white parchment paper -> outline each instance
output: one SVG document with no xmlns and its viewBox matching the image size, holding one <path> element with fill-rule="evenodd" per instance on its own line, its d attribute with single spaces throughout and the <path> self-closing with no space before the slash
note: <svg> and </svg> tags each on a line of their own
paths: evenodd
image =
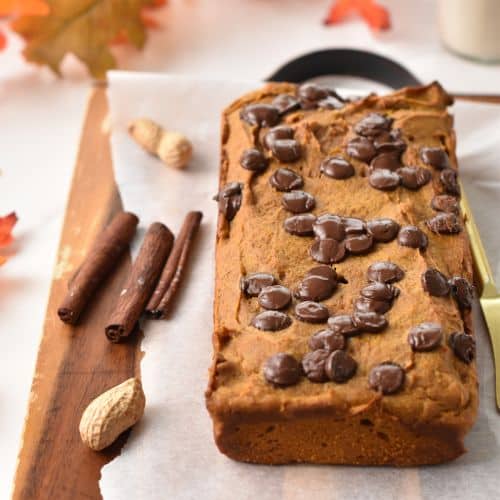
<svg viewBox="0 0 500 500">
<path fill-rule="evenodd" d="M 241 94 L 259 86 L 258 82 L 220 82 L 165 75 L 112 72 L 109 81 L 112 133 L 112 151 L 116 178 L 125 208 L 140 215 L 142 229 L 155 220 L 163 221 L 176 233 L 187 210 L 202 210 L 205 216 L 173 316 L 169 320 L 144 323 L 142 376 L 147 402 L 144 419 L 134 429 L 121 455 L 103 469 L 100 487 L 105 499 L 310 499 L 483 499 L 500 497 L 500 417 L 495 410 L 492 362 L 488 338 L 478 309 L 476 316 L 481 405 L 478 421 L 467 439 L 468 453 L 454 462 L 443 466 L 400 469 L 395 468 L 297 465 L 276 467 L 251 465 L 234 462 L 219 453 L 213 443 L 211 422 L 203 403 L 211 352 L 214 241 L 217 207 L 211 199 L 218 187 L 220 110 Z M 454 106 L 462 177 L 498 281 L 500 277 L 500 235 L 497 212 L 500 207 L 500 106 L 458 103 Z M 129 139 L 126 130 L 127 122 L 143 115 L 186 134 L 194 143 L 195 155 L 187 171 L 173 171 L 146 154 Z"/>
</svg>

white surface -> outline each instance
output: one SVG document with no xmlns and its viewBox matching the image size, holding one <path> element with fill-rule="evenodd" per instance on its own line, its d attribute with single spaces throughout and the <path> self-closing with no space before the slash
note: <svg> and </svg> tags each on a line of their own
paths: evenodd
<svg viewBox="0 0 500 500">
<path fill-rule="evenodd" d="M 481 407 L 478 422 L 467 439 L 468 453 L 456 462 L 439 467 L 401 469 L 305 466 L 264 467 L 233 462 L 219 453 L 213 443 L 211 422 L 205 409 L 203 397 L 211 355 L 210 331 L 212 323 L 213 288 L 213 254 L 217 208 L 211 198 L 218 186 L 220 109 L 250 88 L 255 88 L 255 83 L 224 83 L 180 77 L 114 72 L 110 75 L 109 97 L 111 105 L 112 143 L 115 172 L 125 208 L 138 214 L 143 227 L 155 220 L 161 220 L 177 231 L 184 215 L 188 210 L 201 209 L 205 215 L 201 232 L 181 299 L 177 302 L 175 315 L 166 321 L 144 323 L 145 338 L 142 344 L 145 355 L 140 366 L 147 402 L 145 418 L 132 433 L 120 457 L 103 468 L 100 485 L 104 498 L 111 500 L 131 496 L 137 499 L 184 499 L 201 498 L 212 500 L 257 498 L 264 500 L 307 498 L 311 491 L 318 500 L 334 497 L 355 499 L 440 498 L 445 500 L 491 498 L 500 486 L 496 476 L 500 463 L 500 427 L 493 398 L 492 367 L 486 333 L 481 323 L 476 320 L 476 331 L 479 341 L 479 367 L 481 383 Z M 493 205 L 487 197 L 500 195 L 500 173 L 491 167 L 491 159 L 500 156 L 500 144 L 491 139 L 500 125 L 500 116 L 496 107 L 460 104 L 455 107 L 462 178 L 475 205 L 481 200 L 477 213 L 484 229 L 495 227 Z M 142 151 L 127 135 L 127 124 L 136 116 L 148 116 L 190 136 L 197 155 L 187 171 L 173 171 Z M 500 276 L 500 238 L 497 233 L 483 231 L 496 271 Z"/>
<path fill-rule="evenodd" d="M 22 44 L 13 38 L 7 51 L 0 54 L 0 215 L 16 209 L 21 219 L 16 230 L 17 242 L 11 250 L 15 255 L 0 271 L 0 334 L 4 347 L 0 372 L 0 435 L 0 499 L 8 496 L 25 411 L 69 184 L 75 157 L 89 82 L 80 66 L 70 59 L 64 63 L 65 80 L 57 80 L 47 71 L 24 63 L 20 54 Z M 362 21 L 354 19 L 338 27 L 325 28 L 321 24 L 330 0 L 217 0 L 170 0 L 170 5 L 158 15 L 164 29 L 152 33 L 144 52 L 119 48 L 121 66 L 133 70 L 165 71 L 217 76 L 221 78 L 258 79 L 265 77 L 290 57 L 315 49 L 330 47 L 360 47 L 375 50 L 398 59 L 424 80 L 439 79 L 452 90 L 496 92 L 500 89 L 500 67 L 470 63 L 448 54 L 441 48 L 436 30 L 434 1 L 386 1 L 392 13 L 394 30 L 374 38 Z M 497 158 L 479 158 L 491 170 L 497 167 Z M 478 192 L 473 201 L 478 201 L 484 192 Z M 491 205 L 494 194 L 486 192 Z M 486 138 L 494 142 L 497 132 Z M 480 173 L 481 177 L 489 175 L 487 170 Z"/>
</svg>

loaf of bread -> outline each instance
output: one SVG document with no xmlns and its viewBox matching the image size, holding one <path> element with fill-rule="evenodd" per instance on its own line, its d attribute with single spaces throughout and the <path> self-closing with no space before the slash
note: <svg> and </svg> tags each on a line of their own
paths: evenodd
<svg viewBox="0 0 500 500">
<path fill-rule="evenodd" d="M 422 465 L 452 460 L 464 452 L 463 438 L 475 421 L 478 403 L 475 343 L 471 322 L 472 280 L 471 253 L 460 210 L 453 119 L 446 111 L 452 100 L 437 82 L 424 87 L 406 88 L 388 95 L 349 99 L 321 85 L 270 84 L 239 99 L 223 112 L 219 208 L 213 338 L 214 358 L 205 399 L 213 421 L 215 441 L 221 452 L 236 460 L 264 464 L 307 463 Z"/>
</svg>

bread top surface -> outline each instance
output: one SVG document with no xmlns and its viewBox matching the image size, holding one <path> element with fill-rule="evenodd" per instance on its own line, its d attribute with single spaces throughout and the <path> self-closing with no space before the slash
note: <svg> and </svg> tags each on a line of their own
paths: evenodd
<svg viewBox="0 0 500 500">
<path fill-rule="evenodd" d="M 300 159 L 284 165 L 262 147 L 262 138 L 269 128 L 253 126 L 241 119 L 240 113 L 247 104 L 269 103 L 279 94 L 296 95 L 297 86 L 289 84 L 270 84 L 237 100 L 224 111 L 222 121 L 222 157 L 220 187 L 235 181 L 243 184 L 241 206 L 230 223 L 219 213 L 216 255 L 216 276 L 213 337 L 215 354 L 207 396 L 207 406 L 213 414 L 327 411 L 339 417 L 358 413 L 374 404 L 379 404 L 383 410 L 408 423 L 431 422 L 468 428 L 474 420 L 477 406 L 477 379 L 475 361 L 469 364 L 459 360 L 447 343 L 451 332 L 471 332 L 471 311 L 461 311 L 452 296 L 434 297 L 422 290 L 421 275 L 429 268 L 437 269 L 447 276 L 461 276 L 472 282 L 472 262 L 468 239 L 464 230 L 454 235 L 433 233 L 425 222 L 437 214 L 431 207 L 431 198 L 444 191 L 439 179 L 440 172 L 422 161 L 421 147 L 440 147 L 448 152 L 451 168 L 457 169 L 453 120 L 446 110 L 451 99 L 436 82 L 425 87 L 407 88 L 382 97 L 371 95 L 337 109 L 300 109 L 282 116 L 280 123 L 292 126 L 302 149 Z M 296 236 L 284 231 L 283 222 L 292 215 L 282 207 L 282 193 L 272 187 L 268 180 L 276 170 L 284 167 L 299 173 L 305 182 L 301 189 L 314 196 L 317 205 L 311 213 L 317 216 L 327 213 L 370 220 L 379 217 L 390 217 L 402 226 L 415 225 L 427 235 L 429 245 L 425 251 L 399 245 L 397 238 L 388 243 L 378 243 L 366 255 L 350 255 L 332 267 L 347 280 L 324 303 L 332 314 L 350 314 L 362 288 L 368 284 L 366 271 L 376 261 L 391 261 L 404 270 L 405 278 L 394 284 L 401 292 L 386 315 L 389 325 L 381 334 L 364 333 L 348 339 L 347 351 L 358 363 L 355 376 L 344 383 L 313 383 L 303 376 L 298 384 L 283 388 L 267 383 L 262 372 L 266 359 L 279 352 L 289 353 L 300 361 L 309 350 L 308 343 L 310 336 L 327 326 L 299 321 L 294 314 L 296 299 L 284 311 L 292 320 L 290 327 L 274 332 L 262 331 L 249 324 L 262 309 L 256 297 L 247 297 L 240 290 L 240 278 L 252 273 L 267 272 L 293 292 L 308 270 L 318 265 L 308 253 L 314 238 Z M 402 164 L 430 169 L 432 180 L 417 191 L 399 187 L 391 192 L 374 189 L 368 182 L 368 164 L 347 155 L 345 146 L 356 134 L 354 126 L 371 111 L 392 118 L 392 129 L 400 129 L 407 147 L 402 156 Z M 383 396 L 369 387 L 368 376 L 373 366 L 386 361 L 397 363 L 406 371 L 404 388 L 396 394 Z M 428 352 L 414 352 L 407 341 L 409 329 L 423 322 L 440 323 L 444 335 L 440 347 Z M 353 165 L 356 175 L 342 180 L 330 178 L 320 172 L 320 164 L 326 156 L 340 156 Z M 243 150 L 258 146 L 270 160 L 265 172 L 256 174 L 241 167 L 240 160 Z"/>
</svg>

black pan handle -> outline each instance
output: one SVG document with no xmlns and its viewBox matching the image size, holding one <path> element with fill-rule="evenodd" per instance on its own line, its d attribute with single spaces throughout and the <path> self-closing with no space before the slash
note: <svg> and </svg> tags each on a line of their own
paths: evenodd
<svg viewBox="0 0 500 500">
<path fill-rule="evenodd" d="M 267 79 L 269 81 L 278 82 L 282 81 L 298 83 L 317 77 L 331 75 L 341 75 L 361 77 L 378 82 L 395 89 L 407 86 L 421 85 L 418 79 L 408 70 L 398 63 L 388 58 L 371 52 L 352 49 L 327 49 L 309 53 L 294 59 L 282 66 Z"/>
</svg>

